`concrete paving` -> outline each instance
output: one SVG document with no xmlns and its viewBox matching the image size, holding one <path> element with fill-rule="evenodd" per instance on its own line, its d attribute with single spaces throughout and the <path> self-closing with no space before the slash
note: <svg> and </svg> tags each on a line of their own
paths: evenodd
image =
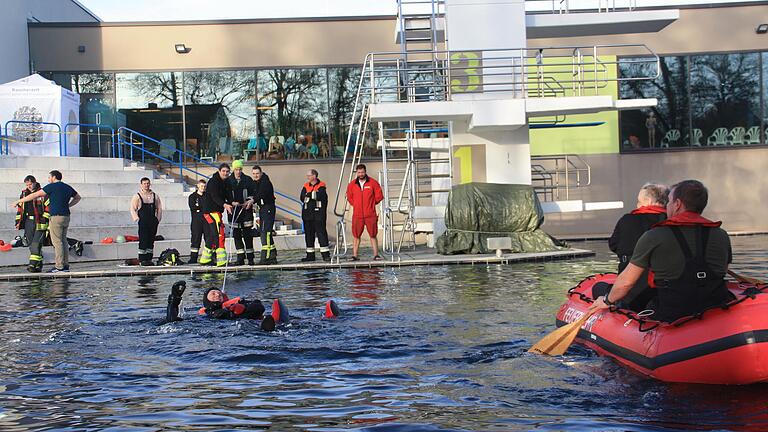
<svg viewBox="0 0 768 432">
<path fill-rule="evenodd" d="M 470 265 L 505 264 L 524 262 L 559 260 L 593 256 L 595 252 L 573 248 L 550 252 L 536 253 L 516 253 L 504 254 L 500 257 L 493 255 L 453 255 L 449 256 L 439 255 L 431 248 L 421 247 L 416 250 L 402 253 L 399 258 L 376 261 L 365 260 L 353 261 L 343 257 L 330 263 L 319 261 L 302 264 L 299 260 L 302 255 L 296 252 L 287 254 L 279 253 L 279 264 L 267 266 L 228 266 L 225 271 L 232 273 L 272 270 L 288 271 L 297 270 L 418 266 L 423 265 L 455 265 L 459 264 Z M 120 277 L 146 275 L 223 273 L 225 268 L 191 265 L 168 267 L 120 267 L 121 261 L 107 261 L 76 264 L 72 266 L 72 271 L 65 273 L 27 273 L 24 267 L 7 267 L 0 270 L 0 280 L 6 281 L 83 278 L 106 277 Z"/>
</svg>

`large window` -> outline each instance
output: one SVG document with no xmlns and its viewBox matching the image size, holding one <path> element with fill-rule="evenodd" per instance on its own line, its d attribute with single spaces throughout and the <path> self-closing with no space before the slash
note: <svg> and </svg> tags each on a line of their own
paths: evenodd
<svg viewBox="0 0 768 432">
<path fill-rule="evenodd" d="M 765 79 L 759 79 L 766 74 L 766 53 L 734 53 L 726 54 L 661 57 L 660 62 L 660 77 L 655 80 L 622 81 L 620 88 L 621 98 L 657 98 L 658 106 L 648 109 L 627 111 L 620 114 L 621 151 L 653 149 L 756 145 L 766 143 L 764 134 L 765 122 L 765 104 L 761 102 L 761 94 L 765 94 Z M 633 64 L 629 58 L 620 69 L 621 77 L 633 77 L 648 72 L 640 70 L 640 63 Z"/>
<path fill-rule="evenodd" d="M 260 129 L 268 141 L 268 152 L 266 157 L 272 159 L 290 159 L 316 157 L 319 153 L 319 144 L 328 137 L 328 89 L 325 69 L 274 69 L 257 71 L 257 94 Z"/>
<path fill-rule="evenodd" d="M 256 118 L 254 71 L 208 71 L 204 72 L 184 72 L 184 83 L 187 152 L 204 157 L 216 158 L 220 155 L 229 155 L 236 159 L 244 156 L 250 142 L 256 144 L 258 131 Z"/>
<path fill-rule="evenodd" d="M 760 144 L 760 69 L 759 54 L 754 53 L 746 54 L 706 55 L 691 57 L 691 90 L 693 133 L 701 138 L 701 142 L 693 145 L 737 145 Z"/>
<path fill-rule="evenodd" d="M 622 81 L 620 88 L 622 98 L 657 98 L 658 106 L 649 109 L 629 111 L 621 114 L 620 133 L 623 149 L 678 147 L 685 145 L 689 124 L 688 59 L 684 57 L 667 57 L 660 60 L 661 76 L 655 80 L 638 80 Z M 647 61 L 635 63 L 629 62 L 627 66 L 622 65 L 622 77 L 649 76 L 647 72 L 638 69 L 648 67 Z"/>
<path fill-rule="evenodd" d="M 164 160 L 175 161 L 176 156 L 174 149 L 183 149 L 183 123 L 182 74 L 178 72 L 166 72 L 162 73 L 134 73 L 116 74 L 116 103 L 118 124 L 124 125 L 128 128 L 153 139 L 147 139 L 137 135 L 132 135 L 128 138 L 133 141 L 133 145 L 141 147 L 155 154 Z M 148 154 L 142 154 L 143 159 L 156 157 Z"/>
<path fill-rule="evenodd" d="M 98 125 L 96 126 L 84 126 L 80 128 L 80 154 L 86 156 L 102 157 L 110 155 L 112 150 L 111 145 L 112 140 L 111 133 L 118 128 L 115 107 L 115 79 L 114 74 L 71 74 L 71 90 L 80 94 L 80 123 L 87 125 Z"/>
<path fill-rule="evenodd" d="M 94 156 L 107 155 L 110 149 L 108 139 L 101 143 L 102 136 L 93 132 L 125 127 L 152 138 L 151 140 L 132 134 L 136 145 L 141 146 L 163 158 L 170 159 L 175 147 L 198 157 L 224 161 L 241 158 L 256 159 L 313 159 L 336 158 L 343 156 L 360 78 L 360 66 L 346 67 L 225 71 L 146 72 L 142 73 L 43 73 L 49 78 L 81 95 L 81 123 L 104 125 L 91 130 L 95 141 L 81 140 L 81 154 Z M 377 151 L 374 147 L 365 153 L 370 156 Z"/>
</svg>

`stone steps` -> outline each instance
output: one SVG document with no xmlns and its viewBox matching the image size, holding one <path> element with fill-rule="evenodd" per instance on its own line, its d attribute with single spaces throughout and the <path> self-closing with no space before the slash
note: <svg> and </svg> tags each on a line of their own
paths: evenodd
<svg viewBox="0 0 768 432">
<path fill-rule="evenodd" d="M 51 170 L 57 169 L 63 173 L 66 171 L 89 171 L 97 167 L 101 170 L 122 170 L 131 163 L 121 159 L 113 158 L 67 157 L 37 156 L 18 156 L 10 155 L 0 157 L 0 168 L 16 168 L 31 169 L 39 171 L 47 169 L 45 178 L 37 178 L 42 183 L 47 182 L 47 173 Z"/>
<path fill-rule="evenodd" d="M 68 236 L 82 241 L 87 240 L 97 242 L 106 237 L 115 237 L 119 235 L 137 235 L 137 228 L 135 224 L 131 226 L 70 226 L 68 230 Z M 190 223 L 185 223 L 171 224 L 161 223 L 158 230 L 158 234 L 169 240 L 176 239 L 185 239 L 188 241 L 190 237 Z M 7 242 L 18 235 L 22 235 L 23 231 L 2 228 L 0 231 L 0 239 Z"/>
<path fill-rule="evenodd" d="M 100 244 L 100 239 L 122 235 L 137 235 L 137 224 L 132 221 L 128 207 L 131 199 L 138 190 L 140 178 L 145 177 L 152 179 L 152 187 L 162 198 L 164 205 L 163 219 L 157 232 L 166 239 L 155 243 L 156 256 L 166 248 L 175 248 L 185 255 L 189 253 L 191 215 L 188 209 L 188 194 L 186 185 L 158 174 L 155 170 L 146 168 L 141 164 L 120 159 L 71 157 L 46 157 L 2 156 L 0 162 L 0 239 L 11 241 L 23 232 L 13 229 L 16 210 L 9 205 L 17 199 L 23 187 L 23 178 L 27 175 L 34 175 L 41 184 L 47 184 L 49 170 L 56 169 L 62 172 L 64 181 L 72 186 L 82 197 L 81 202 L 73 208 L 68 233 L 69 237 L 95 243 L 86 246 L 82 258 L 70 254 L 71 262 L 86 261 L 119 260 L 136 257 L 138 246 L 136 242 L 120 244 Z M 277 221 L 274 228 L 279 231 L 275 239 L 278 250 L 305 249 L 302 231 Z M 0 266 L 28 264 L 29 248 L 21 247 L 8 252 L 0 252 Z M 44 257 L 46 264 L 53 261 L 53 248 L 44 247 Z M 255 239 L 256 250 L 260 249 L 259 239 Z M 233 252 L 232 239 L 227 239 L 228 243 Z"/>
<path fill-rule="evenodd" d="M 138 235 L 136 224 L 129 226 L 70 226 L 68 230 L 68 236 L 82 241 L 90 241 L 97 242 L 106 237 L 115 237 L 119 235 Z M 189 241 L 191 235 L 189 223 L 168 223 L 162 222 L 158 229 L 158 235 L 162 235 L 167 240 L 183 239 Z M 23 235 L 23 230 L 16 230 L 12 228 L 4 228 L 0 230 L 0 239 L 7 242 L 11 241 L 18 235 Z M 304 236 L 300 229 L 289 229 L 287 230 L 276 230 L 276 237 L 297 236 Z M 229 228 L 227 225 L 225 233 L 229 234 Z"/>
<path fill-rule="evenodd" d="M 87 227 L 110 226 L 118 226 L 135 227 L 136 223 L 132 221 L 130 213 L 126 210 L 120 211 L 83 211 L 76 205 L 72 210 L 70 221 L 70 227 Z M 163 223 L 172 224 L 189 223 L 191 219 L 190 210 L 168 210 L 163 213 Z M 0 226 L 13 228 L 15 221 L 15 213 L 0 213 Z"/>
<path fill-rule="evenodd" d="M 81 183 L 65 182 L 76 190 L 82 197 L 119 196 L 132 196 L 138 192 L 139 187 L 138 183 Z M 153 180 L 152 189 L 163 198 L 173 195 L 180 195 L 185 194 L 185 186 L 181 183 L 168 183 L 163 180 Z M 17 199 L 24 186 L 23 177 L 12 183 L 0 183 L 0 197 Z M 45 185 L 47 181 L 47 177 L 41 181 L 41 185 Z"/>
<path fill-rule="evenodd" d="M 68 183 L 110 184 L 121 183 L 133 184 L 137 190 L 141 178 L 146 177 L 153 179 L 153 183 L 175 183 L 170 179 L 160 179 L 156 178 L 154 171 L 142 169 L 131 169 L 125 170 L 121 168 L 120 170 L 106 170 L 102 169 L 80 170 L 60 170 L 63 176 L 62 181 Z M 0 178 L 0 183 L 11 183 L 19 185 L 23 185 L 23 179 L 28 175 L 33 175 L 41 185 L 47 184 L 49 176 L 49 169 L 32 168 L 28 169 L 24 168 L 3 168 Z M 102 168 L 96 165 L 94 167 Z"/>
<path fill-rule="evenodd" d="M 105 244 L 96 243 L 84 246 L 83 256 L 78 257 L 70 251 L 69 259 L 72 263 L 92 261 L 117 260 L 123 260 L 137 257 L 138 242 Z M 27 265 L 29 257 L 29 249 L 25 247 L 19 247 L 7 252 L 0 252 L 0 266 Z M 190 242 L 188 238 L 184 239 L 157 241 L 154 247 L 155 259 L 164 249 L 175 248 L 185 257 L 189 255 Z M 291 236 L 275 236 L 275 244 L 278 250 L 278 259 L 280 250 L 305 249 L 304 235 L 295 235 Z M 43 247 L 44 264 L 50 264 L 54 262 L 54 251 L 52 247 Z M 230 237 L 227 241 L 227 249 L 234 257 L 235 249 L 233 241 Z M 257 255 L 261 246 L 260 241 L 257 237 L 253 242 Z"/>
<path fill-rule="evenodd" d="M 83 196 L 81 200 L 76 206 L 72 208 L 72 212 L 117 212 L 122 211 L 129 213 L 130 202 L 133 196 L 109 196 L 93 197 Z M 183 210 L 188 210 L 188 198 L 184 195 L 175 195 L 165 196 L 161 195 L 164 211 Z M 12 198 L 0 198 L 0 213 L 16 213 L 16 210 L 12 207 L 12 203 L 18 199 L 16 196 Z"/>
</svg>

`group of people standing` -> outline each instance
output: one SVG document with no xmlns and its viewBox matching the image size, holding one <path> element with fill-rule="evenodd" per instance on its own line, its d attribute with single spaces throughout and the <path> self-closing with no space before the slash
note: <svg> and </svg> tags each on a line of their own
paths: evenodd
<svg viewBox="0 0 768 432">
<path fill-rule="evenodd" d="M 192 215 L 191 234 L 190 263 L 223 266 L 228 263 L 225 245 L 226 236 L 223 216 L 226 212 L 236 248 L 237 258 L 234 265 L 255 265 L 254 236 L 259 236 L 261 241 L 259 265 L 277 264 L 274 226 L 276 209 L 274 187 L 268 175 L 258 165 L 252 166 L 252 176 L 244 175 L 242 161 L 236 159 L 231 166 L 223 162 L 208 181 L 200 179 L 196 192 L 189 196 L 189 207 Z M 307 182 L 302 186 L 299 196 L 302 207 L 301 215 L 304 228 L 306 255 L 301 262 L 311 262 L 316 260 L 316 240 L 322 260 L 329 263 L 331 259 L 328 234 L 326 229 L 328 201 L 327 185 L 321 181 L 317 170 L 311 169 L 306 174 Z M 364 230 L 368 231 L 375 260 L 381 259 L 378 253 L 377 234 L 378 218 L 375 207 L 384 198 L 381 186 L 374 180 L 368 177 L 365 165 L 361 164 L 356 168 L 356 176 L 347 188 L 347 199 L 354 209 L 352 221 L 353 247 L 353 260 L 358 260 L 360 239 Z M 258 209 L 259 223 L 255 224 L 254 207 Z"/>
<path fill-rule="evenodd" d="M 62 172 L 54 170 L 49 173 L 49 184 L 42 188 L 34 176 L 29 175 L 24 179 L 25 187 L 21 192 L 19 199 L 12 203 L 12 207 L 16 207 L 16 229 L 24 230 L 24 238 L 28 244 L 30 251 L 29 263 L 27 268 L 28 272 L 41 272 L 43 267 L 42 246 L 48 242 L 55 248 L 55 267 L 49 271 L 53 273 L 69 271 L 68 253 L 70 246 L 67 236 L 70 219 L 70 208 L 76 205 L 81 199 L 80 195 L 69 185 L 62 181 Z"/>
<path fill-rule="evenodd" d="M 190 195 L 188 203 L 191 214 L 191 243 L 189 263 L 220 266 L 227 265 L 225 218 L 226 214 L 235 245 L 237 258 L 234 265 L 255 264 L 254 236 L 260 236 L 261 247 L 258 265 L 277 264 L 277 252 L 274 229 L 276 210 L 274 187 L 268 175 L 257 165 L 252 167 L 251 176 L 243 174 L 243 161 L 235 160 L 231 167 L 223 162 L 208 180 L 199 179 L 196 191 Z M 30 248 L 29 272 L 40 272 L 43 265 L 42 246 L 49 239 L 55 250 L 56 264 L 51 272 L 69 271 L 67 235 L 71 207 L 78 203 L 81 197 L 72 187 L 63 182 L 61 171 L 50 171 L 49 184 L 42 188 L 33 176 L 27 176 L 20 198 L 12 204 L 17 209 L 16 228 L 24 231 Z M 329 262 L 331 258 L 327 228 L 328 191 L 326 183 L 320 180 L 318 170 L 310 169 L 306 174 L 307 180 L 299 192 L 307 255 L 300 261 L 307 262 L 316 261 L 316 240 L 323 261 Z M 362 232 L 367 231 L 370 238 L 374 260 L 380 260 L 377 238 L 378 230 L 378 216 L 375 208 L 383 199 L 383 192 L 378 182 L 367 175 L 366 165 L 361 164 L 356 167 L 356 177 L 347 185 L 346 197 L 352 208 L 353 260 L 357 260 Z M 139 191 L 131 198 L 130 214 L 138 229 L 138 263 L 145 266 L 153 265 L 154 245 L 163 213 L 163 203 L 159 195 L 152 190 L 150 178 L 141 178 Z M 259 224 L 255 222 L 254 209 L 257 209 Z"/>
<path fill-rule="evenodd" d="M 225 266 L 228 261 L 225 245 L 226 236 L 224 218 L 226 212 L 235 243 L 237 258 L 235 265 L 255 265 L 254 234 L 261 237 L 261 251 L 259 264 L 265 265 L 277 263 L 277 252 L 274 241 L 274 226 L 276 210 L 274 188 L 269 178 L 258 165 L 252 168 L 252 177 L 244 174 L 242 161 L 236 160 L 231 167 L 223 162 L 208 181 L 202 179 L 198 181 L 197 189 L 189 198 L 189 208 L 191 212 L 191 237 L 190 262 L 205 265 Z M 254 215 L 254 205 L 258 210 L 260 224 L 256 227 Z"/>
</svg>

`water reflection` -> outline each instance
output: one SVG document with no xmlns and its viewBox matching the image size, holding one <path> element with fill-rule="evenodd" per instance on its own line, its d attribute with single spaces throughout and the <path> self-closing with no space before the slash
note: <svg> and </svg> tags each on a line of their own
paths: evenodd
<svg viewBox="0 0 768 432">
<path fill-rule="evenodd" d="M 254 322 L 210 321 L 195 315 L 205 288 L 224 285 L 223 275 L 187 278 L 184 321 L 161 325 L 168 289 L 180 276 L 83 280 L 20 284 L 7 291 L 0 308 L 0 430 L 60 429 L 181 430 L 243 429 L 302 430 L 689 430 L 767 430 L 766 386 L 731 387 L 670 385 L 650 380 L 580 347 L 557 359 L 526 354 L 529 345 L 552 328 L 554 313 L 564 299 L 564 291 L 589 273 L 614 270 L 616 261 L 601 243 L 578 244 L 599 250 L 595 259 L 524 264 L 280 272 L 230 273 L 225 281 L 228 295 L 263 299 L 284 298 L 295 320 L 277 333 L 263 334 Z M 734 268 L 751 276 L 765 277 L 765 237 L 734 238 Z M 335 320 L 320 319 L 326 299 L 336 298 L 344 314 Z"/>
</svg>

